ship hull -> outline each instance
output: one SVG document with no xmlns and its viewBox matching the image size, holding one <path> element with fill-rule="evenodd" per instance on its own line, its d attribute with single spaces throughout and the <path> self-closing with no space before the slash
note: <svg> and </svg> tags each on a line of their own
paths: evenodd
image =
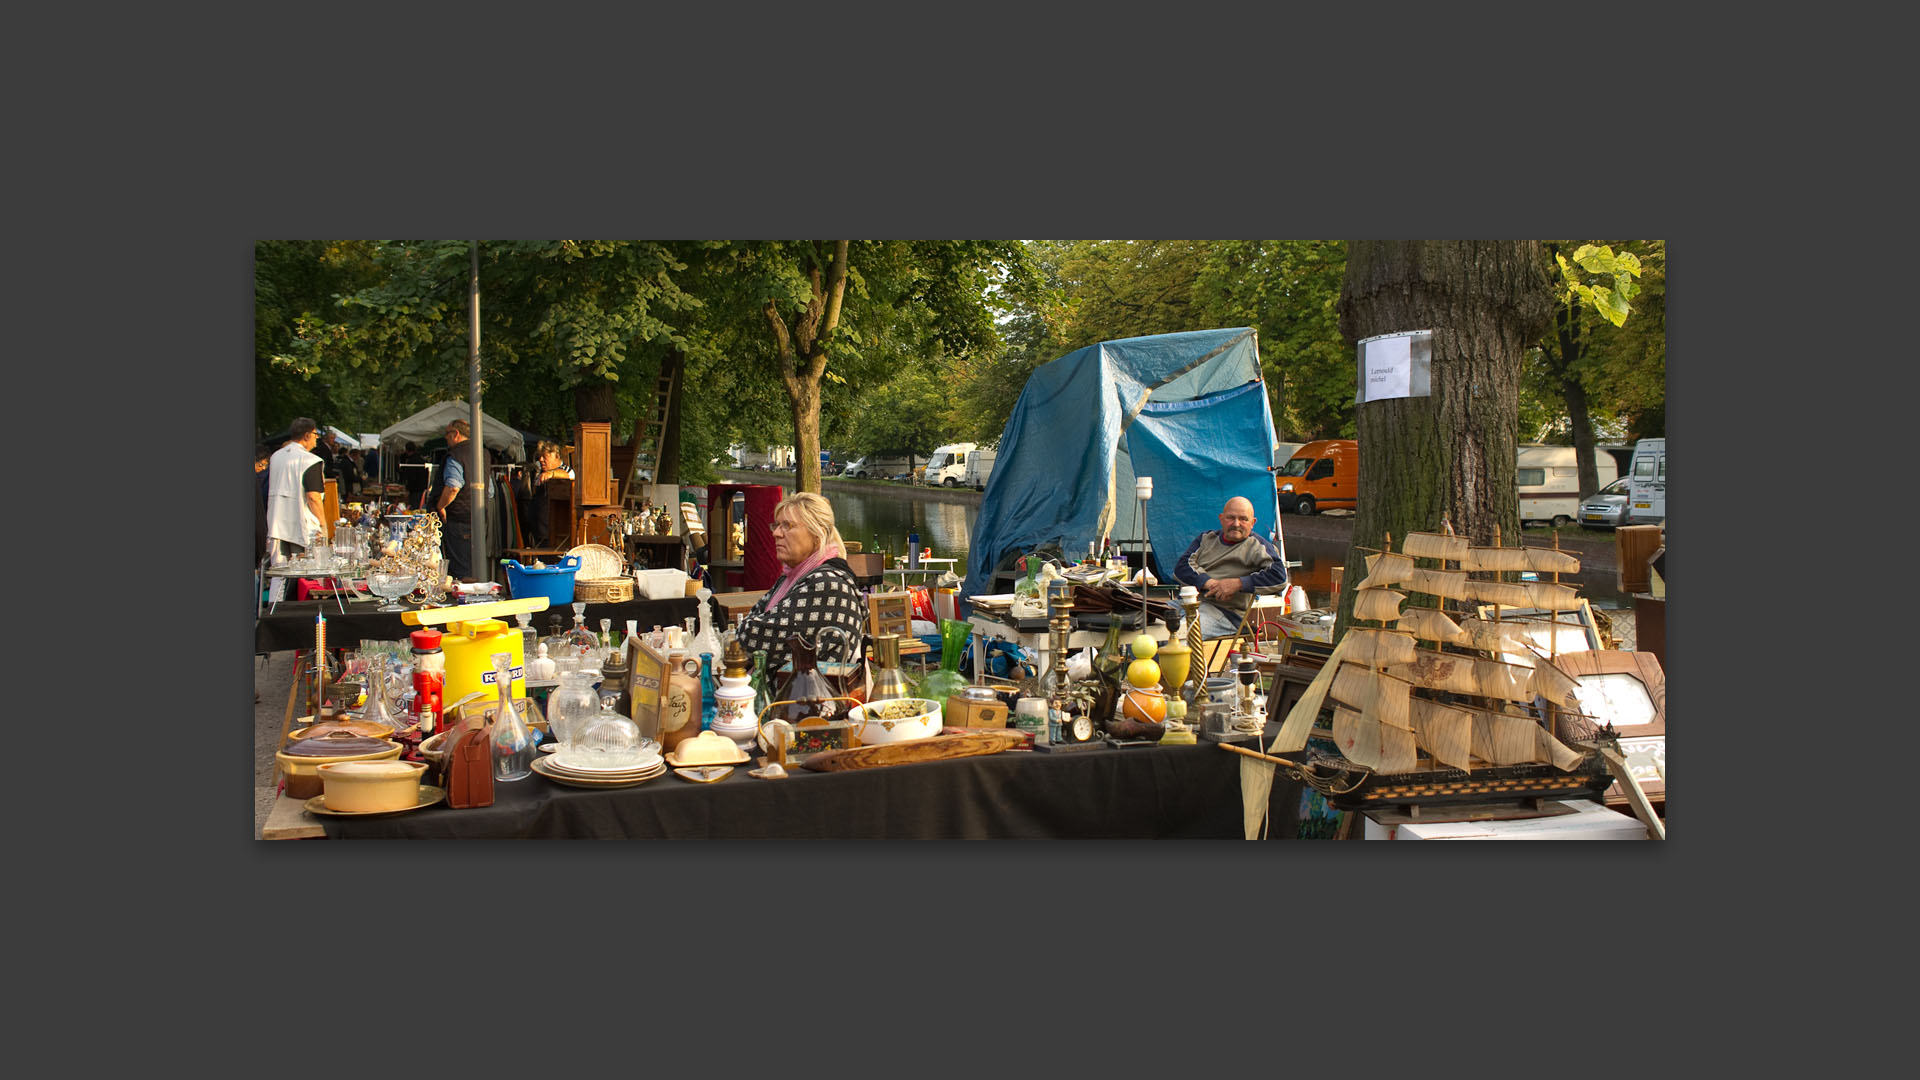
<svg viewBox="0 0 1920 1080">
<path fill-rule="evenodd" d="M 1550 765 L 1486 766 L 1468 772 L 1454 769 L 1387 775 L 1368 773 L 1353 783 L 1362 770 L 1349 770 L 1323 759 L 1312 761 L 1302 770 L 1304 779 L 1322 792 L 1328 803 L 1338 809 L 1363 811 L 1409 806 L 1516 801 L 1526 799 L 1600 798 L 1614 780 L 1596 753 L 1588 764 L 1573 772 L 1564 772 Z"/>
</svg>

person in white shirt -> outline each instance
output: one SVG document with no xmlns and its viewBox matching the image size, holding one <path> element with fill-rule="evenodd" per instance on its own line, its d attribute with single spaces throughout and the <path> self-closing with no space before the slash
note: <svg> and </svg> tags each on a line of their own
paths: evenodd
<svg viewBox="0 0 1920 1080">
<path fill-rule="evenodd" d="M 268 461 L 267 523 L 269 539 L 274 542 L 277 558 L 284 559 L 305 550 L 311 536 L 324 533 L 324 475 L 321 458 L 312 451 L 319 440 L 318 426 L 312 418 L 299 417 L 289 427 L 291 437 Z"/>
</svg>

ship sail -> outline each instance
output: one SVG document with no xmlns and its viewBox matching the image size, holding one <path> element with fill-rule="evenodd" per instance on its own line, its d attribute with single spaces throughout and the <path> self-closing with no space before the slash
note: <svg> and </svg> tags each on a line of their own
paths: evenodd
<svg viewBox="0 0 1920 1080">
<path fill-rule="evenodd" d="M 1570 705 L 1577 701 L 1578 681 L 1529 645 L 1528 652 L 1532 654 L 1533 671 L 1530 686 L 1538 695 L 1557 705 Z"/>
<path fill-rule="evenodd" d="M 1410 718 L 1418 746 L 1443 764 L 1470 771 L 1473 724 L 1473 711 L 1413 697 L 1410 701 Z"/>
<path fill-rule="evenodd" d="M 1419 649 L 1413 663 L 1388 667 L 1388 674 L 1425 688 L 1518 702 L 1530 702 L 1534 695 L 1529 686 L 1533 669 L 1498 661 L 1481 659 Z"/>
<path fill-rule="evenodd" d="M 1471 648 L 1496 653 L 1515 653 L 1521 650 L 1523 641 L 1514 624 L 1468 616 L 1460 621 L 1461 635 L 1455 641 Z"/>
<path fill-rule="evenodd" d="M 1390 589 L 1368 589 L 1357 592 L 1355 599 L 1353 618 L 1375 621 L 1393 621 L 1400 618 L 1400 605 L 1406 598 L 1404 594 Z"/>
<path fill-rule="evenodd" d="M 1403 554 L 1388 552 L 1365 556 L 1369 575 L 1355 587 L 1362 589 L 1392 585 L 1403 581 L 1408 573 L 1414 569 L 1414 558 Z"/>
<path fill-rule="evenodd" d="M 1472 752 L 1474 756 L 1495 765 L 1550 764 L 1564 771 L 1571 771 L 1580 765 L 1586 755 L 1568 747 L 1550 733 L 1536 720 L 1529 716 L 1474 710 L 1472 714 Z"/>
<path fill-rule="evenodd" d="M 1527 569 L 1525 548 L 1480 547 L 1470 547 L 1467 557 L 1461 560 L 1460 567 L 1464 570 L 1484 572 L 1491 571 L 1496 572 L 1519 571 Z"/>
<path fill-rule="evenodd" d="M 1570 586 L 1545 582 L 1526 582 L 1524 586 L 1532 606 L 1549 611 L 1562 611 L 1577 610 L 1580 606 L 1580 599 L 1576 589 Z"/>
<path fill-rule="evenodd" d="M 1416 569 L 1410 571 L 1403 583 L 1407 590 L 1449 599 L 1463 600 L 1469 598 L 1467 588 L 1469 580 L 1465 571 L 1455 570 Z"/>
<path fill-rule="evenodd" d="M 1525 585 L 1518 583 L 1511 583 L 1487 581 L 1469 581 L 1467 584 L 1468 598 L 1484 603 L 1488 603 L 1511 607 L 1525 607 L 1532 605 L 1532 597 Z"/>
<path fill-rule="evenodd" d="M 1505 572 L 1530 571 L 1540 573 L 1577 573 L 1580 566 L 1577 558 L 1565 552 L 1545 548 L 1523 547 L 1470 547 L 1467 558 L 1461 560 L 1460 569 L 1472 571 Z"/>
<path fill-rule="evenodd" d="M 1399 629 L 1413 633 L 1418 639 L 1446 643 L 1465 643 L 1462 626 L 1437 608 L 1410 608 L 1402 613 L 1398 625 Z"/>
<path fill-rule="evenodd" d="M 1470 545 L 1466 537 L 1420 532 L 1409 532 L 1402 541 L 1402 553 L 1417 558 L 1428 558 L 1442 560 L 1459 561 L 1466 557 Z"/>
<path fill-rule="evenodd" d="M 1388 630 L 1355 628 L 1348 631 L 1346 640 L 1349 644 L 1348 658 L 1355 663 L 1377 667 L 1414 662 L 1416 649 L 1414 638 L 1409 634 Z"/>
<path fill-rule="evenodd" d="M 1414 734 L 1410 727 L 1396 726 L 1382 721 L 1372 714 L 1357 712 L 1337 703 L 1334 708 L 1333 731 L 1335 741 L 1344 756 L 1379 773 L 1392 774 L 1412 772 L 1419 766 Z"/>
</svg>

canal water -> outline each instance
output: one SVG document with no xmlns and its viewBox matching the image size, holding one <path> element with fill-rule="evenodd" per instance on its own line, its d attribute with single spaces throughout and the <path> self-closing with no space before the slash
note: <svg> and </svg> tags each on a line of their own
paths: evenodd
<svg viewBox="0 0 1920 1080">
<path fill-rule="evenodd" d="M 932 556 L 959 558 L 956 570 L 963 578 L 977 507 L 973 502 L 945 502 L 913 498 L 881 491 L 840 489 L 828 492 L 843 539 L 860 542 L 866 551 L 885 550 L 898 557 L 904 554 L 909 533 L 917 532 Z M 1331 607 L 1333 568 L 1342 564 L 1348 554 L 1346 541 L 1295 536 L 1286 538 L 1286 558 L 1301 565 L 1291 569 L 1292 580 L 1306 590 L 1311 607 Z M 1610 609 L 1631 608 L 1631 601 L 1619 596 L 1613 569 L 1586 570 L 1561 580 L 1576 587 L 1596 607 Z"/>
</svg>

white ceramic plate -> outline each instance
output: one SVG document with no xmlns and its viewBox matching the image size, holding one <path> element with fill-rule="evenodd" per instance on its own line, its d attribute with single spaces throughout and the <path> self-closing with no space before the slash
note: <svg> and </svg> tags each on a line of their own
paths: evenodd
<svg viewBox="0 0 1920 1080">
<path fill-rule="evenodd" d="M 628 774 L 646 771 L 662 764 L 662 757 L 656 752 L 642 751 L 637 758 L 616 766 L 606 764 L 599 756 L 573 750 L 560 750 L 553 755 L 552 763 L 563 771 L 592 775 Z"/>
<path fill-rule="evenodd" d="M 635 786 L 649 781 L 664 773 L 665 767 L 634 778 L 618 778 L 592 777 L 570 774 L 553 769 L 547 758 L 536 758 L 532 764 L 533 771 L 546 778 L 562 785 L 591 789 L 603 789 Z"/>
</svg>

